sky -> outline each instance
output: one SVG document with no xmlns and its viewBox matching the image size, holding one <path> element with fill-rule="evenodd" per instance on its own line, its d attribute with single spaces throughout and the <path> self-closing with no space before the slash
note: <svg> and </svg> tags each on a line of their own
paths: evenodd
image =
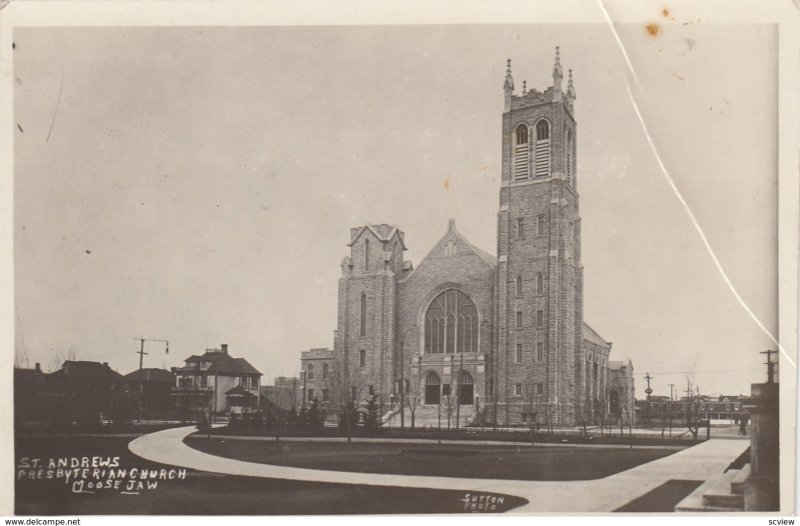
<svg viewBox="0 0 800 526">
<path fill-rule="evenodd" d="M 475 244 L 495 254 L 505 63 L 509 57 L 517 89 L 550 87 L 555 45 L 560 47 L 563 67 L 573 70 L 576 92 L 578 190 L 581 195 L 584 320 L 613 344 L 611 359 L 632 358 L 639 397 L 648 371 L 656 394 L 669 394 L 669 382 L 685 388 L 688 376 L 706 394 L 740 394 L 765 376 L 760 351 L 775 347 L 765 330 L 777 338 L 777 29 L 771 25 L 669 23 L 666 19 L 655 35 L 641 25 L 587 24 L 314 27 L 18 28 L 14 30 L 14 262 L 17 356 L 52 371 L 59 356 L 107 362 L 123 375 L 138 368 L 138 336 L 170 340 L 168 356 L 159 342 L 146 342 L 145 367 L 177 367 L 188 356 L 227 342 L 231 354 L 248 359 L 270 382 L 277 376 L 298 374 L 300 351 L 333 345 L 340 260 L 348 254 L 349 228 L 368 223 L 391 223 L 406 232 L 406 258 L 418 264 L 455 219 L 459 231 Z M 720 264 L 712 259 L 700 231 Z"/>
</svg>

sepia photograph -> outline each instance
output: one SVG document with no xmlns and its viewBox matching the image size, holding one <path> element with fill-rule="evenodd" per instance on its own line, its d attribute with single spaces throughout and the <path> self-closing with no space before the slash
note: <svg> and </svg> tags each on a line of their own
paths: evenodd
<svg viewBox="0 0 800 526">
<path fill-rule="evenodd" d="M 797 287 L 781 279 L 781 114 L 797 108 L 782 105 L 779 23 L 717 23 L 681 7 L 653 6 L 643 23 L 613 21 L 609 10 L 588 21 L 537 21 L 507 13 L 504 22 L 429 22 L 271 23 L 259 17 L 231 22 L 132 23 L 123 17 L 105 23 L 17 24 L 2 42 L 10 97 L 8 198 L 9 306 L 13 351 L 8 460 L 10 516 L 167 515 L 609 514 L 794 513 L 794 435 L 796 352 L 782 337 L 781 312 L 780 287 Z"/>
</svg>

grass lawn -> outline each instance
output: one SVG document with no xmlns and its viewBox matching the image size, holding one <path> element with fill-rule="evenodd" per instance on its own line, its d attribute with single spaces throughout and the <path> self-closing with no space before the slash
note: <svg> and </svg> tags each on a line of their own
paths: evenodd
<svg viewBox="0 0 800 526">
<path fill-rule="evenodd" d="M 185 439 L 188 445 L 199 450 L 222 457 L 275 465 L 342 471 L 395 474 L 552 481 L 585 480 L 602 478 L 675 453 L 676 449 L 537 447 L 435 444 L 350 443 L 336 442 L 255 441 L 215 438 L 194 435 Z"/>
<path fill-rule="evenodd" d="M 465 491 L 455 491 L 301 482 L 276 479 L 222 475 L 188 470 L 185 480 L 159 480 L 157 488 L 132 496 L 109 489 L 96 490 L 93 494 L 71 492 L 71 485 L 62 480 L 17 480 L 15 484 L 15 513 L 19 515 L 127 515 L 131 514 L 180 515 L 266 515 L 460 513 L 465 512 Z M 23 457 L 40 459 L 45 462 L 50 459 L 92 456 L 119 457 L 119 468 L 166 468 L 170 467 L 144 460 L 130 453 L 127 448 L 130 438 L 112 437 L 19 436 L 15 441 L 16 465 L 21 465 Z M 503 498 L 493 512 L 508 511 L 526 503 L 525 499 L 486 493 Z"/>
</svg>

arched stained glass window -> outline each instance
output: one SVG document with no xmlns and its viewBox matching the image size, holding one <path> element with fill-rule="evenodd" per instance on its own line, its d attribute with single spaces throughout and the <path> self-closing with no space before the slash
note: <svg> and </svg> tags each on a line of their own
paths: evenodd
<svg viewBox="0 0 800 526">
<path fill-rule="evenodd" d="M 425 318 L 425 353 L 453 353 L 478 352 L 478 336 L 479 322 L 477 308 L 468 295 L 456 289 L 448 289 L 438 295 L 429 305 Z"/>
</svg>

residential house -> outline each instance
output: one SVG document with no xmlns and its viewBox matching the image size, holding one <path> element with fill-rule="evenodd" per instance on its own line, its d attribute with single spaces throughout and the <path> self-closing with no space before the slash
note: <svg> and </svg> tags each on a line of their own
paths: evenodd
<svg viewBox="0 0 800 526">
<path fill-rule="evenodd" d="M 205 414 L 235 414 L 255 412 L 259 409 L 259 388 L 261 373 L 244 358 L 234 358 L 228 352 L 228 344 L 222 344 L 220 349 L 207 349 L 203 355 L 193 355 L 186 359 L 184 367 L 172 368 L 175 378 L 172 394 L 176 397 L 176 405 L 180 414 L 184 417 L 194 417 L 199 412 Z"/>
</svg>

